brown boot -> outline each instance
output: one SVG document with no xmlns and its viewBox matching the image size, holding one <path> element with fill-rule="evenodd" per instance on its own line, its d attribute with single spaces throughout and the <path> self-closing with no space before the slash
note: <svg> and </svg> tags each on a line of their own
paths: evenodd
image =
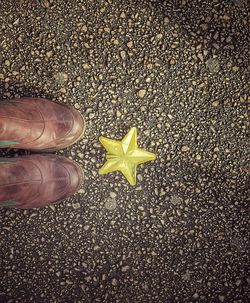
<svg viewBox="0 0 250 303">
<path fill-rule="evenodd" d="M 42 207 L 55 202 L 65 199 L 76 192 L 80 187 L 83 181 L 83 172 L 80 166 L 75 162 L 61 156 L 53 155 L 32 155 L 13 158 L 0 158 L 0 207 L 4 206 L 20 208 L 24 209 Z"/>
<path fill-rule="evenodd" d="M 22 98 L 17 100 L 5 101 L 0 101 L 0 143 L 0 147 L 16 148 L 21 149 L 38 150 L 51 151 L 65 148 L 73 144 L 83 137 L 85 129 L 85 121 L 79 112 L 71 106 L 57 103 L 46 99 L 36 98 Z"/>
</svg>

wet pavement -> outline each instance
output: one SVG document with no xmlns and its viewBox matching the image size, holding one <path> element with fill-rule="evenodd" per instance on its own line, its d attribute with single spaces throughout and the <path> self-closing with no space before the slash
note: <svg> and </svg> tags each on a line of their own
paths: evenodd
<svg viewBox="0 0 250 303">
<path fill-rule="evenodd" d="M 176 1 L 115 1 L 3 0 L 0 4 L 0 99 L 28 96 L 46 97 L 73 105 L 87 118 L 86 137 L 71 148 L 57 152 L 79 162 L 85 171 L 85 183 L 75 196 L 64 202 L 38 210 L 0 210 L 0 302 L 72 303 L 85 302 L 119 303 L 226 302 L 242 303 L 250 300 L 248 211 L 250 194 L 249 119 L 250 96 L 249 91 L 249 2 L 244 0 Z M 133 125 L 138 127 L 138 145 L 158 155 L 156 160 L 139 167 L 137 184 L 134 188 L 118 173 L 102 176 L 98 176 L 98 169 L 103 165 L 105 152 L 97 139 L 102 135 L 120 140 Z M 16 156 L 27 152 L 2 150 L 0 154 Z"/>
</svg>

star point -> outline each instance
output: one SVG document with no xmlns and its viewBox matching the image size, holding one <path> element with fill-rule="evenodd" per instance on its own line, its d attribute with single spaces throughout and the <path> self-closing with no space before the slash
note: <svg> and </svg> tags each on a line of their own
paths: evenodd
<svg viewBox="0 0 250 303">
<path fill-rule="evenodd" d="M 131 185 L 136 185 L 136 170 L 138 165 L 146 162 L 151 161 L 156 159 L 156 155 L 150 152 L 146 151 L 141 148 L 138 148 L 137 141 L 137 128 L 133 126 L 130 130 L 121 141 L 114 140 L 104 137 L 100 137 L 99 140 L 106 150 L 107 152 L 106 157 L 106 161 L 99 171 L 100 175 L 111 173 L 115 171 L 120 171 L 125 177 Z"/>
</svg>

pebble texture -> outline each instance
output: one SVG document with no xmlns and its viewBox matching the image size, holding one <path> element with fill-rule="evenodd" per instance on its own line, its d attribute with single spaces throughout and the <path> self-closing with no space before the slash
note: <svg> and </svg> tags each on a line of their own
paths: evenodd
<svg viewBox="0 0 250 303">
<path fill-rule="evenodd" d="M 72 147 L 57 153 L 77 160 L 85 170 L 86 180 L 80 191 L 72 198 L 59 204 L 39 210 L 16 210 L 0 209 L 0 302 L 31 303 L 98 303 L 168 303 L 211 302 L 242 303 L 250 301 L 248 209 L 250 193 L 249 122 L 250 95 L 249 90 L 249 4 L 247 0 L 140 1 L 124 0 L 69 1 L 49 0 L 0 0 L 0 100 L 26 96 L 46 97 L 73 105 L 85 116 L 88 124 L 85 138 Z M 101 176 L 97 173 L 104 160 L 104 151 L 98 142 L 98 137 L 103 135 L 120 140 L 132 126 L 138 126 L 140 146 L 158 155 L 157 160 L 138 167 L 138 185 L 132 188 L 119 173 Z M 26 152 L 2 150 L 0 155 L 18 155 Z"/>
</svg>

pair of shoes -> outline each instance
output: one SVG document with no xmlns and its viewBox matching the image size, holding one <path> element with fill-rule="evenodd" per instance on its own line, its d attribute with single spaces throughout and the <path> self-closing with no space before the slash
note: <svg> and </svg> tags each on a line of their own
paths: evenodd
<svg viewBox="0 0 250 303">
<path fill-rule="evenodd" d="M 0 148 L 14 148 L 30 150 L 36 152 L 40 151 L 45 152 L 50 152 L 65 148 L 75 143 L 83 137 L 86 124 L 84 119 L 78 111 L 70 106 L 54 102 L 46 99 L 38 98 L 22 98 L 20 99 L 0 102 Z M 13 158 L 0 158 L 0 206 L 4 206 L 20 208 L 24 209 L 42 207 L 47 205 L 64 199 L 78 191 L 82 184 L 84 176 L 82 169 L 77 163 L 64 157 L 51 154 L 35 154 Z"/>
</svg>

